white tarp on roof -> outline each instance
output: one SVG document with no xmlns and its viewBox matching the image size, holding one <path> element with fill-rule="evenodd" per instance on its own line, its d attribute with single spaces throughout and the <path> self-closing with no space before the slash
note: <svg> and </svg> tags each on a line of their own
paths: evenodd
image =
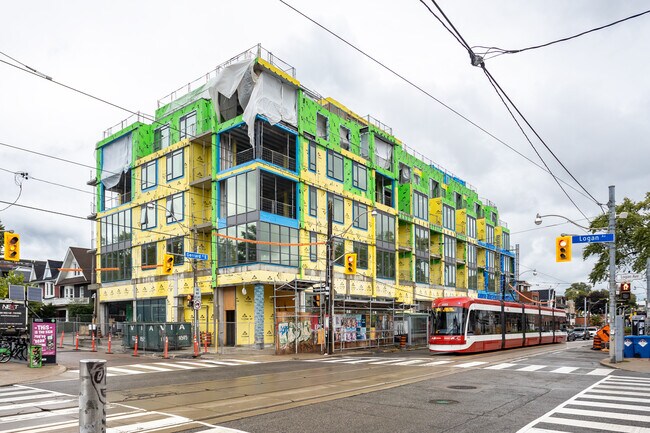
<svg viewBox="0 0 650 433">
<path fill-rule="evenodd" d="M 102 147 L 102 164 L 101 181 L 106 189 L 110 189 L 114 187 L 119 183 L 121 175 L 130 169 L 132 154 L 132 140 L 131 133 L 129 133 Z"/>
<path fill-rule="evenodd" d="M 248 134 L 252 145 L 254 134 L 254 123 L 257 115 L 264 115 L 272 125 L 283 121 L 295 126 L 297 124 L 296 105 L 297 94 L 296 88 L 284 82 L 271 74 L 263 72 L 258 76 L 253 71 L 255 59 L 234 63 L 224 68 L 209 84 L 209 91 L 216 113 L 220 114 L 219 95 L 221 95 L 226 99 L 231 99 L 236 91 L 239 104 L 244 109 L 243 118 L 248 127 Z"/>
</svg>

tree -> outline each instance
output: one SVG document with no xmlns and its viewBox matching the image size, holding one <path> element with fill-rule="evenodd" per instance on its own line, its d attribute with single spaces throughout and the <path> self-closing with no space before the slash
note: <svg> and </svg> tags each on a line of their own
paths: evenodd
<svg viewBox="0 0 650 433">
<path fill-rule="evenodd" d="M 577 298 L 586 296 L 590 292 L 591 288 L 589 284 L 581 282 L 577 282 L 579 283 L 574 283 L 570 285 L 570 287 L 565 290 L 565 296 L 567 299 L 577 301 Z"/>
<path fill-rule="evenodd" d="M 21 274 L 13 272 L 15 271 L 10 271 L 6 277 L 0 277 L 0 299 L 6 299 L 8 296 L 8 285 L 24 285 L 24 276 Z"/>
<path fill-rule="evenodd" d="M 646 268 L 647 261 L 650 256 L 650 192 L 647 192 L 645 199 L 638 202 L 625 198 L 621 204 L 616 207 L 616 213 L 628 212 L 627 218 L 618 218 L 615 231 L 616 245 L 615 263 L 618 270 L 638 272 L 643 272 Z M 598 259 L 589 276 L 589 280 L 593 284 L 600 281 L 606 281 L 609 276 L 609 246 L 605 243 L 589 243 L 583 251 L 583 260 L 595 255 Z M 593 219 L 589 228 L 594 232 L 602 232 L 604 228 L 608 227 L 608 214 L 603 214 Z"/>
</svg>

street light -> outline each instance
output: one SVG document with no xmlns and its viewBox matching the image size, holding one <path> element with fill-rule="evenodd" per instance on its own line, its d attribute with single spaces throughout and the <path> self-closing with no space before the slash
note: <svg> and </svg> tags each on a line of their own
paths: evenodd
<svg viewBox="0 0 650 433">
<path fill-rule="evenodd" d="M 327 257 L 326 274 L 326 286 L 329 294 L 328 298 L 329 326 L 328 339 L 329 337 L 328 352 L 330 355 L 334 353 L 334 308 L 333 265 L 335 261 L 333 246 L 333 201 L 328 199 L 327 210 L 327 232 L 326 253 Z M 342 236 L 347 233 L 358 219 L 370 213 L 374 218 L 377 214 L 376 209 L 372 208 L 361 213 L 354 218 L 348 227 L 343 230 L 339 235 Z"/>
<path fill-rule="evenodd" d="M 616 312 L 616 246 L 614 237 L 614 242 L 609 242 L 609 300 L 610 341 L 610 363 L 616 363 L 621 360 L 622 352 L 622 337 L 617 337 Z M 607 231 L 608 229 L 608 234 L 615 235 L 616 220 L 615 191 L 615 186 L 609 186 L 608 214 L 609 214 Z M 540 215 L 538 212 L 534 221 L 536 225 L 541 225 L 543 217 L 550 216 L 559 217 L 585 230 L 590 231 L 597 230 L 601 228 L 591 228 L 585 227 L 561 215 L 549 214 L 551 215 Z M 623 219 L 628 216 L 628 212 L 621 212 L 619 218 Z"/>
</svg>

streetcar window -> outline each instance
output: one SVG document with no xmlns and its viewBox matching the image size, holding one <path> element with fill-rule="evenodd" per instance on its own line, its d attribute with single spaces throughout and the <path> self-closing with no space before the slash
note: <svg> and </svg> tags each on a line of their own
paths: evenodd
<svg viewBox="0 0 650 433">
<path fill-rule="evenodd" d="M 432 322 L 434 335 L 463 335 L 466 312 L 463 308 L 457 307 L 441 307 L 433 309 L 433 320 Z"/>
<path fill-rule="evenodd" d="M 469 321 L 468 334 L 481 335 L 486 335 L 500 333 L 500 313 L 495 311 L 475 310 L 470 310 Z"/>
<path fill-rule="evenodd" d="M 522 313 L 505 313 L 506 325 L 506 333 L 521 333 L 523 329 L 522 320 Z"/>
</svg>

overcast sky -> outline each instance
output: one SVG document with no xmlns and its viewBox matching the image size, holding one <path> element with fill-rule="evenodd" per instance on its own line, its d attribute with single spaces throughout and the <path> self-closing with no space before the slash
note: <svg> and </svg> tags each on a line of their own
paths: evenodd
<svg viewBox="0 0 650 433">
<path fill-rule="evenodd" d="M 158 99 L 258 43 L 297 69 L 297 78 L 307 87 L 338 100 L 360 115 L 369 114 L 391 127 L 398 139 L 476 187 L 480 196 L 495 202 L 512 232 L 511 243 L 521 245 L 521 272 L 536 269 L 521 276 L 538 287 L 564 290 L 571 282 L 586 281 L 593 263 L 581 261 L 581 248 L 574 246 L 574 261 L 560 264 L 554 261 L 554 238 L 563 232 L 582 233 L 568 224 L 545 227 L 563 220 L 548 217 L 540 228 L 533 223 L 536 213 L 561 215 L 588 224 L 548 174 L 413 87 L 394 76 L 276 0 L 196 1 L 156 1 L 67 2 L 29 1 L 4 3 L 0 29 L 0 50 L 56 80 L 132 110 L 153 114 Z M 637 201 L 649 190 L 650 58 L 646 54 L 650 33 L 650 14 L 598 32 L 542 49 L 494 58 L 485 65 L 566 167 L 600 203 L 608 202 L 608 185 L 616 185 L 617 203 L 625 197 Z M 540 163 L 479 68 L 470 66 L 468 53 L 450 36 L 419 1 L 358 0 L 321 2 L 286 0 L 294 6 L 393 69 L 531 159 Z M 130 114 L 0 63 L 0 142 L 93 166 L 95 145 L 105 131 Z M 443 1 L 439 4 L 469 44 L 515 49 L 560 39 L 643 11 L 647 3 L 598 1 Z M 0 201 L 14 202 L 20 192 L 13 175 L 3 170 L 28 172 L 33 177 L 23 182 L 18 204 L 86 217 L 91 211 L 90 169 L 0 146 Z M 15 206 L 0 212 L 3 225 L 21 234 L 23 258 L 62 260 L 68 246 L 91 246 L 92 223 Z M 592 218 L 603 211 L 591 201 L 568 186 L 567 190 L 584 214 Z M 534 143 L 555 174 L 579 190 L 536 139 Z M 645 283 L 637 280 L 635 293 L 643 298 Z M 84 190 L 89 193 L 59 187 L 41 181 L 53 182 Z"/>
</svg>

